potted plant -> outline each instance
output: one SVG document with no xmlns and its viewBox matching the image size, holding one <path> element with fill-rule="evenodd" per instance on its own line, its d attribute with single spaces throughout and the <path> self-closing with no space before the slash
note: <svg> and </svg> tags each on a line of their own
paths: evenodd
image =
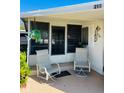
<svg viewBox="0 0 124 93">
<path fill-rule="evenodd" d="M 26 53 L 25 52 L 21 52 L 20 55 L 20 87 L 22 88 L 26 87 L 27 83 L 28 77 L 29 76 L 31 72 L 27 63 L 26 62 Z"/>
<path fill-rule="evenodd" d="M 31 39 L 35 40 L 36 44 L 38 41 L 39 43 L 41 39 L 41 35 L 40 30 L 36 29 L 35 29 L 31 31 L 30 36 Z"/>
</svg>

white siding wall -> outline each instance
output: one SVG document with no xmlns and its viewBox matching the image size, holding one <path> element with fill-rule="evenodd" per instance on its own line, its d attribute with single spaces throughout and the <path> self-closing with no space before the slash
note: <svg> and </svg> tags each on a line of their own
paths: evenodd
<svg viewBox="0 0 124 93">
<path fill-rule="evenodd" d="M 104 59 L 103 56 L 104 58 L 104 32 L 103 21 L 99 22 L 97 22 L 90 25 L 89 28 L 89 47 L 88 45 L 89 49 L 89 57 L 91 61 L 91 68 L 98 72 L 98 73 L 103 74 L 103 69 L 104 61 L 103 63 Z M 101 36 L 96 43 L 95 41 L 94 43 L 94 38 L 95 28 L 97 25 L 101 27 L 101 29 L 99 33 Z"/>
<path fill-rule="evenodd" d="M 82 22 L 78 21 L 67 20 L 63 20 L 59 19 L 61 20 L 52 19 L 48 20 L 48 19 L 43 20 L 45 19 L 38 19 L 37 17 L 36 21 L 47 22 L 51 23 L 50 24 L 50 34 L 51 32 L 51 26 L 65 26 L 65 34 L 66 32 L 65 37 L 65 55 L 53 55 L 51 56 L 50 57 L 52 63 L 61 63 L 72 62 L 74 57 L 74 53 L 67 53 L 67 26 L 66 28 L 67 24 L 77 24 L 82 25 Z M 36 65 L 37 60 L 36 59 L 36 55 L 30 55 L 29 60 L 29 64 L 30 66 L 35 65 Z M 49 46 L 50 54 L 51 55 L 51 45 L 49 45 L 50 47 Z M 50 41 L 50 43 L 48 44 L 51 44 L 51 40 Z M 51 38 L 50 36 L 49 38 L 50 40 Z"/>
<path fill-rule="evenodd" d="M 104 41 L 103 43 L 104 38 L 103 33 L 104 33 L 103 30 L 104 32 L 103 27 L 103 21 L 98 22 L 86 23 L 82 22 L 84 23 L 82 23 L 78 21 L 79 22 L 74 21 L 70 21 L 60 20 L 61 21 L 55 20 L 45 20 L 47 21 L 45 22 L 50 22 L 50 26 L 61 26 L 65 26 L 65 34 L 66 32 L 65 37 L 65 55 L 62 55 L 50 56 L 50 58 L 53 64 L 54 63 L 62 63 L 69 62 L 73 61 L 74 55 L 74 53 L 66 53 L 67 51 L 66 52 L 67 48 L 67 24 L 79 24 L 83 26 L 81 27 L 85 26 L 83 27 L 88 26 L 89 28 L 89 46 L 88 44 L 89 52 L 89 57 L 91 61 L 91 63 L 92 69 L 93 69 L 98 72 L 98 73 L 103 74 L 103 53 L 104 49 L 103 51 L 104 47 L 103 49 L 104 43 L 103 45 Z M 100 33 L 101 37 L 99 38 L 97 42 L 94 42 L 94 38 L 95 28 L 97 25 L 101 27 L 101 29 Z M 36 55 L 30 55 L 29 61 L 29 65 L 35 65 L 37 61 L 36 60 Z M 40 19 L 39 21 L 45 21 L 44 19 L 42 20 Z M 50 49 L 51 52 L 51 45 L 50 46 L 49 50 Z M 51 27 L 50 28 L 50 34 L 51 32 Z M 50 36 L 49 38 L 51 39 Z M 38 19 L 36 20 L 38 21 Z M 51 41 L 50 43 L 51 44 Z"/>
</svg>

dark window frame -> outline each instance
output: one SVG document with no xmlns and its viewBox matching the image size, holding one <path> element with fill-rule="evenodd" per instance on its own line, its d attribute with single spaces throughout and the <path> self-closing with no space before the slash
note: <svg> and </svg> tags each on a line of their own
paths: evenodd
<svg viewBox="0 0 124 93">
<path fill-rule="evenodd" d="M 31 30 L 33 30 L 33 29 L 38 29 L 38 30 L 41 30 L 42 29 L 41 26 L 39 28 L 38 25 L 42 24 L 41 25 L 46 25 L 46 27 L 43 27 L 43 29 L 45 29 L 48 32 L 48 36 L 47 35 L 48 43 L 46 44 L 44 42 L 41 44 L 40 43 L 37 43 L 33 40 L 32 39 L 30 40 L 30 45 L 32 45 L 30 46 L 30 55 L 35 55 L 36 54 L 36 50 L 43 50 L 43 49 L 48 49 L 49 50 L 49 29 L 50 29 L 50 23 L 49 22 L 39 22 L 38 20 L 37 22 L 31 21 Z M 44 37 L 43 39 L 45 39 Z M 36 25 L 35 24 L 36 24 Z M 47 27 L 48 26 L 48 27 Z M 42 35 L 42 34 L 41 34 Z M 44 40 L 43 41 L 44 41 Z"/>
<path fill-rule="evenodd" d="M 75 53 L 76 47 L 80 47 L 79 44 L 80 41 L 81 43 L 81 37 L 82 25 L 72 24 L 67 24 L 67 53 Z M 75 29 L 80 30 L 79 32 L 73 31 L 74 30 L 72 29 L 77 30 Z M 68 39 L 71 38 L 70 40 Z M 69 28 L 69 26 L 70 26 L 70 27 Z M 72 27 L 72 28 L 71 29 L 71 27 Z M 69 29 L 70 29 L 70 30 L 69 31 Z M 72 35 L 72 36 L 71 37 L 71 35 Z"/>
<path fill-rule="evenodd" d="M 81 41 L 84 46 L 87 46 L 88 45 L 89 35 L 89 27 L 87 25 L 86 27 L 82 27 L 81 37 Z M 82 37 L 82 35 L 83 35 L 83 36 Z"/>
</svg>

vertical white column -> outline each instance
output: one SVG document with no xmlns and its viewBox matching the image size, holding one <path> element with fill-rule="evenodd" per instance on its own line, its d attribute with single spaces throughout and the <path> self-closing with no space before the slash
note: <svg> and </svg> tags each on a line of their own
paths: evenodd
<svg viewBox="0 0 124 93">
<path fill-rule="evenodd" d="M 30 32 L 30 19 L 28 17 L 28 38 L 27 51 L 27 64 L 29 64 L 29 59 L 30 47 L 30 40 L 29 36 Z"/>
<path fill-rule="evenodd" d="M 51 43 L 52 39 L 51 41 L 52 37 L 51 39 L 52 35 L 51 23 L 50 22 L 49 29 L 49 56 L 51 56 L 51 47 L 52 49 L 51 45 L 52 41 Z"/>
<path fill-rule="evenodd" d="M 67 53 L 67 25 L 65 25 L 65 56 Z"/>
</svg>

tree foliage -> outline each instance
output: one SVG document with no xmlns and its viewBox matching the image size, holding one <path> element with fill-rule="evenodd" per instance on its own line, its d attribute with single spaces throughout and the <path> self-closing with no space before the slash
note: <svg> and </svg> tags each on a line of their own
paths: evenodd
<svg viewBox="0 0 124 93">
<path fill-rule="evenodd" d="M 25 30 L 25 29 L 24 25 L 20 25 L 20 30 Z"/>
</svg>

